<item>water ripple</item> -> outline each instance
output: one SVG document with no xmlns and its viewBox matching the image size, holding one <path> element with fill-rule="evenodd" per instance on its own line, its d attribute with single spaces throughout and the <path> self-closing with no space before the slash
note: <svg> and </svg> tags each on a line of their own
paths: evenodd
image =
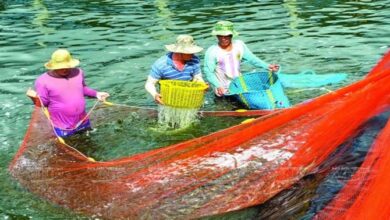
<svg viewBox="0 0 390 220">
<path fill-rule="evenodd" d="M 2 0 L 0 4 L 0 68 L 2 75 L 0 82 L 0 130 L 0 154 L 11 157 L 17 149 L 28 124 L 32 107 L 30 100 L 24 94 L 27 88 L 32 86 L 35 78 L 45 70 L 43 64 L 50 59 L 50 55 L 56 48 L 63 47 L 69 48 L 73 55 L 81 61 L 81 67 L 85 70 L 87 85 L 111 92 L 113 100 L 120 102 L 129 102 L 139 105 L 154 105 L 152 101 L 143 89 L 144 83 L 153 62 L 165 53 L 164 45 L 174 43 L 176 35 L 185 33 L 193 35 L 197 43 L 205 49 L 217 41 L 210 33 L 216 21 L 225 19 L 233 21 L 241 39 L 245 41 L 254 54 L 269 62 L 280 63 L 286 72 L 295 73 L 305 69 L 314 69 L 317 73 L 346 72 L 350 74 L 348 83 L 363 77 L 389 47 L 390 13 L 387 0 L 369 1 L 311 1 L 295 0 L 273 1 L 245 1 L 228 0 L 224 1 L 202 0 L 197 1 L 187 0 L 178 1 L 158 0 L 152 1 L 130 0 L 91 0 L 87 1 L 71 0 L 64 1 L 44 0 L 23 1 L 19 0 Z M 43 208 L 49 215 L 57 217 L 59 210 L 53 211 L 50 207 Z M 31 211 L 33 217 L 42 218 L 39 209 Z M 5 168 L 10 158 L 0 164 Z M 212 104 L 212 108 L 224 107 Z M 203 59 L 204 51 L 198 55 Z M 253 68 L 244 66 L 248 71 Z"/>
</svg>

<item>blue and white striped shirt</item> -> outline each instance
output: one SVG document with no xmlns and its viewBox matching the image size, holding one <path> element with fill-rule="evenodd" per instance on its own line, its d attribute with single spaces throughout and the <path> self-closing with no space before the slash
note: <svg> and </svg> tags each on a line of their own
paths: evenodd
<svg viewBox="0 0 390 220">
<path fill-rule="evenodd" d="M 175 66 L 173 62 L 172 57 L 173 53 L 171 52 L 163 56 L 156 61 L 155 62 L 152 66 L 151 73 L 150 71 L 150 76 L 158 80 L 163 79 L 173 79 L 178 80 L 191 81 L 194 77 L 196 75 L 201 74 L 200 61 L 200 59 L 195 55 L 192 56 L 191 60 L 190 60 L 186 62 L 183 70 L 179 71 Z"/>
</svg>

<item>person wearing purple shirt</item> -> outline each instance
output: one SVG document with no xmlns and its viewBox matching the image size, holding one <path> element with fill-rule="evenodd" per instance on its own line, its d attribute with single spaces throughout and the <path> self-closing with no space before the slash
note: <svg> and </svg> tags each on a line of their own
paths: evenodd
<svg viewBox="0 0 390 220">
<path fill-rule="evenodd" d="M 86 85 L 82 69 L 78 68 L 79 60 L 72 58 L 69 52 L 64 49 L 58 49 L 53 53 L 50 61 L 45 64 L 48 71 L 39 76 L 35 82 L 35 88 L 36 92 L 32 90 L 27 91 L 27 95 L 31 97 L 39 97 L 35 99 L 35 103 L 47 107 L 56 135 L 62 137 L 66 137 L 80 131 L 85 130 L 90 128 L 90 122 L 86 112 L 86 105 L 85 96 L 94 97 L 101 101 L 105 101 L 109 94 L 105 92 L 98 92 L 95 90 L 90 88 Z"/>
</svg>

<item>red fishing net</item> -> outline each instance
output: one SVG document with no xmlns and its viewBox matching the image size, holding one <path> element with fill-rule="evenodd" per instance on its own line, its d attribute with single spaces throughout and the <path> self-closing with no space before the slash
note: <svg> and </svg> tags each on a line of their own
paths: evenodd
<svg viewBox="0 0 390 220">
<path fill-rule="evenodd" d="M 315 216 L 315 219 L 370 219 L 388 219 L 390 215 L 390 205 L 389 201 L 390 195 L 390 178 L 388 174 L 390 165 L 390 151 L 389 147 L 390 139 L 390 120 L 371 148 L 365 160 L 358 170 L 333 200 L 330 204 L 329 204 Z"/>
<path fill-rule="evenodd" d="M 338 146 L 355 133 L 365 121 L 389 108 L 390 101 L 390 70 L 387 65 L 390 61 L 387 56 L 385 63 L 368 77 L 351 85 L 298 105 L 257 119 L 251 122 L 235 126 L 201 137 L 177 144 L 135 155 L 105 162 L 91 162 L 88 158 L 69 146 L 58 142 L 52 137 L 50 125 L 38 107 L 34 110 L 29 127 L 21 147 L 10 166 L 10 172 L 21 184 L 32 192 L 54 203 L 84 214 L 112 219 L 141 218 L 151 219 L 192 218 L 217 214 L 240 209 L 262 203 L 293 184 L 323 162 Z M 112 106 L 98 109 L 91 116 L 96 126 L 105 122 L 105 118 L 123 117 L 127 114 L 136 113 L 147 117 L 151 112 L 125 106 Z M 384 190 L 385 185 L 377 181 L 371 181 L 360 185 L 370 184 L 376 192 L 369 197 L 382 205 L 382 200 L 375 199 L 376 194 Z M 354 215 L 364 205 L 360 204 L 350 207 L 342 204 L 343 210 Z M 369 167 L 378 171 L 373 172 L 369 171 L 367 175 L 377 175 L 380 167 L 389 167 L 371 162 Z M 385 136 L 377 140 L 378 145 L 386 143 Z M 358 173 L 356 178 L 360 179 L 362 175 Z M 345 198 L 354 197 L 349 193 Z M 386 160 L 380 163 L 388 163 L 388 155 Z"/>
<path fill-rule="evenodd" d="M 379 135 L 373 144 L 363 163 L 358 170 L 338 194 L 315 218 L 316 219 L 375 219 L 389 219 L 390 213 L 390 178 L 389 174 L 390 164 L 390 150 L 389 146 L 390 140 L 390 119 L 386 126 Z M 369 77 L 385 72 L 389 73 L 390 67 L 390 53 L 389 51 L 373 70 L 369 73 Z M 384 97 L 376 97 L 380 99 Z"/>
</svg>

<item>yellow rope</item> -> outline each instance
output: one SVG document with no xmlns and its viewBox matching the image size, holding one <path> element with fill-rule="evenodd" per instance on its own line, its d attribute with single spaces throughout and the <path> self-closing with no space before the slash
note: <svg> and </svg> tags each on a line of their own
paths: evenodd
<svg viewBox="0 0 390 220">
<path fill-rule="evenodd" d="M 244 124 L 249 123 L 255 120 L 255 118 L 251 118 L 247 119 L 241 122 L 240 124 Z"/>
<path fill-rule="evenodd" d="M 247 86 L 244 80 L 243 76 L 239 76 L 239 80 L 241 85 L 244 90 L 244 92 L 247 92 L 248 91 Z"/>
<path fill-rule="evenodd" d="M 272 104 L 272 108 L 275 109 L 276 107 L 275 103 L 276 101 L 273 95 L 271 90 L 269 88 L 268 90 L 267 88 L 266 93 Z"/>
<path fill-rule="evenodd" d="M 269 80 L 270 85 L 273 85 L 274 83 L 273 74 L 271 70 L 268 72 Z"/>
<path fill-rule="evenodd" d="M 103 104 L 110 106 L 116 105 L 114 103 L 106 101 L 103 101 Z"/>
<path fill-rule="evenodd" d="M 56 137 L 56 138 L 60 143 L 65 145 L 77 152 L 86 159 L 91 162 L 96 162 L 96 160 L 94 158 L 85 156 L 85 155 L 76 149 L 66 143 L 64 139 L 62 137 L 58 136 L 56 132 L 55 131 L 55 127 L 53 122 L 51 119 L 50 114 L 47 108 L 44 106 L 42 101 L 40 97 L 37 94 L 36 98 L 37 97 L 41 105 L 41 108 L 44 114 L 50 123 L 51 126 Z M 80 126 L 85 119 L 89 116 L 96 107 L 99 102 L 100 101 L 96 101 L 94 105 L 89 111 L 85 117 L 77 123 L 74 129 L 75 129 Z M 113 103 L 105 101 L 103 103 L 109 106 L 111 106 L 115 104 Z M 65 129 L 68 130 L 72 130 L 70 129 Z"/>
<path fill-rule="evenodd" d="M 50 124 L 55 135 L 58 141 L 63 144 L 66 144 L 63 138 L 57 135 L 56 131 L 55 133 L 55 128 L 53 122 L 52 122 L 50 114 L 48 110 L 43 104 L 43 103 L 40 97 L 38 96 L 40 95 L 36 95 L 37 99 L 38 97 L 39 103 L 40 101 L 41 108 L 44 114 L 50 123 Z"/>
<path fill-rule="evenodd" d="M 242 87 L 244 91 L 244 92 L 248 92 L 248 89 L 244 79 L 242 75 L 240 77 L 239 75 L 239 80 Z M 242 92 L 240 93 L 239 94 L 239 95 L 241 99 L 248 108 L 250 108 L 250 106 L 248 102 L 244 96 L 243 97 L 243 92 Z"/>
<path fill-rule="evenodd" d="M 250 106 L 248 102 L 244 96 L 243 97 L 243 93 L 239 93 L 240 98 L 241 98 L 245 105 L 249 108 Z"/>
</svg>

